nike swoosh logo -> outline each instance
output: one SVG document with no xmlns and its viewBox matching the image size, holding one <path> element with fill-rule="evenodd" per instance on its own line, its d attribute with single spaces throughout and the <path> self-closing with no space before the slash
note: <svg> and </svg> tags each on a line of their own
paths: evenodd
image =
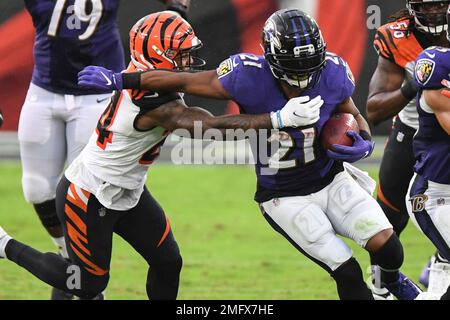
<svg viewBox="0 0 450 320">
<path fill-rule="evenodd" d="M 298 117 L 301 118 L 306 118 L 308 117 L 302 116 L 297 114 L 295 110 L 295 112 L 293 114 Z"/>
<path fill-rule="evenodd" d="M 237 57 L 236 56 L 233 60 L 233 68 L 237 67 L 237 66 L 240 64 L 235 61 L 237 61 Z"/>
<path fill-rule="evenodd" d="M 155 94 L 149 95 L 144 96 L 144 98 L 155 98 L 159 97 L 159 94 L 157 93 L 153 93 Z"/>
<path fill-rule="evenodd" d="M 100 72 L 105 79 L 107 83 L 108 87 L 109 86 L 113 83 L 112 82 L 103 72 Z"/>
<path fill-rule="evenodd" d="M 97 100 L 97 103 L 101 103 L 111 98 L 109 97 L 101 99 L 97 98 L 96 102 Z"/>
<path fill-rule="evenodd" d="M 433 54 L 426 52 L 425 51 L 426 55 L 427 55 L 432 59 L 434 59 L 436 55 L 437 54 Z"/>
<path fill-rule="evenodd" d="M 367 151 L 366 150 L 364 157 L 362 158 L 366 158 L 369 154 L 371 152 Z"/>
</svg>

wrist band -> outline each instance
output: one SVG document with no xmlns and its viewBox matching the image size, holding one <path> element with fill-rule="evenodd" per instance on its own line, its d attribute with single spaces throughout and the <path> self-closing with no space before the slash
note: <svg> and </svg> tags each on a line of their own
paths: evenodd
<svg viewBox="0 0 450 320">
<path fill-rule="evenodd" d="M 283 128 L 283 123 L 282 123 L 280 111 L 276 111 L 278 112 L 271 112 L 270 115 L 272 126 L 275 129 L 279 129 Z"/>
<path fill-rule="evenodd" d="M 140 89 L 141 77 L 142 72 L 136 72 L 134 73 L 122 73 L 122 81 L 123 89 Z"/>
<path fill-rule="evenodd" d="M 415 98 L 417 94 L 418 90 L 410 83 L 412 82 L 406 82 L 400 89 L 403 96 L 409 101 Z"/>
<path fill-rule="evenodd" d="M 277 111 L 277 118 L 278 124 L 278 128 L 281 129 L 283 128 L 283 123 L 281 117 L 281 112 L 279 111 Z"/>
</svg>

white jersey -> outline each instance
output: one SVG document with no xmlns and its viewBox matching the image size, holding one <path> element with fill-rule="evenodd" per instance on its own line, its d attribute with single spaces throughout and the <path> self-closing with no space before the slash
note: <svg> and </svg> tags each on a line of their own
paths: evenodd
<svg viewBox="0 0 450 320">
<path fill-rule="evenodd" d="M 155 127 L 146 131 L 139 130 L 134 126 L 138 116 L 150 111 L 167 102 L 182 98 L 177 94 L 160 95 L 156 93 L 147 93 L 124 90 L 115 94 L 99 121 L 96 130 L 92 135 L 88 144 L 77 159 L 69 167 L 65 173 L 68 180 L 95 195 L 102 205 L 112 210 L 128 210 L 135 206 L 139 200 L 146 182 L 148 166 L 153 163 L 159 154 L 160 148 L 164 142 L 169 132 L 161 127 Z"/>
</svg>

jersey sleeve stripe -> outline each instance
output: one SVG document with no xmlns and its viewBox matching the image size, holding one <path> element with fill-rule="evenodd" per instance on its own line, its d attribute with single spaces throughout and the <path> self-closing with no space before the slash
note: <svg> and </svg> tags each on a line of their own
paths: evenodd
<svg viewBox="0 0 450 320">
<path fill-rule="evenodd" d="M 376 35 L 376 38 L 374 44 L 377 49 L 378 47 L 378 51 L 380 55 L 389 60 L 393 62 L 395 61 L 395 57 L 391 49 L 388 44 L 388 42 L 385 36 L 382 32 L 378 31 Z"/>
</svg>

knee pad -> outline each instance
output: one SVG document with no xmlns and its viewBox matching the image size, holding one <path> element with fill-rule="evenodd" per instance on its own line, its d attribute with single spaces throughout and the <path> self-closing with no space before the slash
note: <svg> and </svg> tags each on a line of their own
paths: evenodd
<svg viewBox="0 0 450 320">
<path fill-rule="evenodd" d="M 50 179 L 41 175 L 35 174 L 24 173 L 22 179 L 22 185 L 25 198 L 28 203 L 37 204 L 43 203 L 49 200 L 55 199 L 56 193 L 57 179 Z"/>
<path fill-rule="evenodd" d="M 377 251 L 373 253 L 370 253 L 372 261 L 383 269 L 389 271 L 398 270 L 402 265 L 404 260 L 404 256 L 403 247 L 399 239 L 395 233 L 394 233 L 384 245 Z"/>
<path fill-rule="evenodd" d="M 295 228 L 302 239 L 309 243 L 314 243 L 322 239 L 324 236 L 333 231 L 332 225 L 321 209 L 315 206 L 311 205 L 304 208 L 295 216 L 293 221 Z"/>
<path fill-rule="evenodd" d="M 58 218 L 56 210 L 56 205 L 55 200 L 51 200 L 46 202 L 38 204 L 35 204 L 34 207 L 37 213 L 40 220 L 44 227 L 49 228 L 60 226 L 61 224 Z"/>
<path fill-rule="evenodd" d="M 300 247 L 317 259 L 327 265 L 331 270 L 335 270 L 346 261 L 350 259 L 353 255 L 351 250 L 341 239 L 337 237 L 330 222 L 321 210 L 313 206 L 309 206 L 302 210 L 294 219 L 294 223 L 299 235 L 302 239 L 303 243 L 299 243 Z"/>
<path fill-rule="evenodd" d="M 328 193 L 330 201 L 328 207 L 333 206 L 332 210 L 338 214 L 342 215 L 348 212 L 352 209 L 358 206 L 364 205 L 371 196 L 359 186 L 353 178 L 346 173 L 344 173 L 335 180 L 332 184 L 330 189 Z"/>
</svg>

